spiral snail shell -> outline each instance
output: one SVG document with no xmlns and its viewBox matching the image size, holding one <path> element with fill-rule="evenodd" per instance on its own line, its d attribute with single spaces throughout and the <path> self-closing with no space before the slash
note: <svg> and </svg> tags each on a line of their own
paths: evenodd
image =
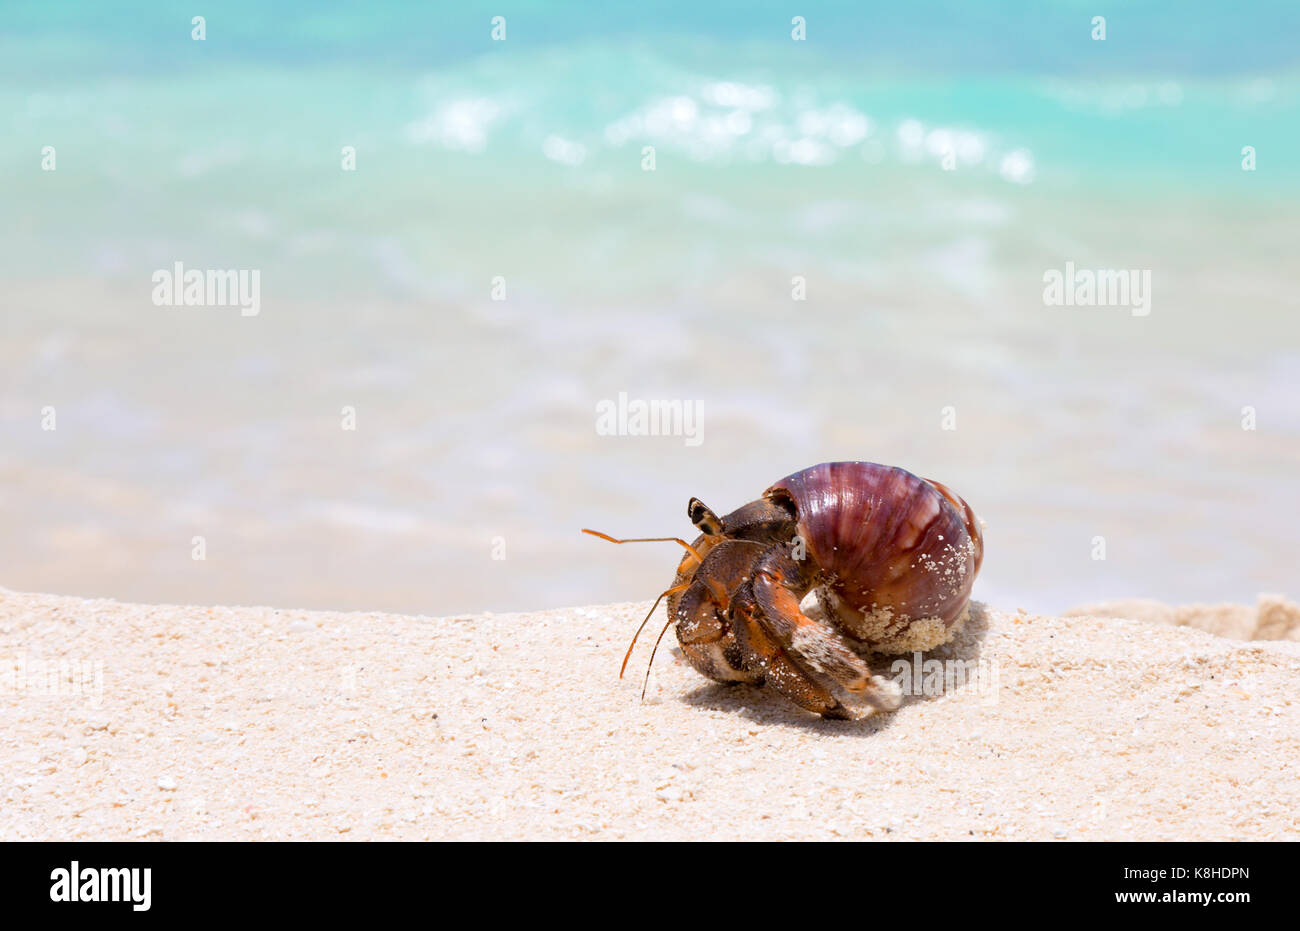
<svg viewBox="0 0 1300 931">
<path fill-rule="evenodd" d="M 804 541 L 809 559 L 819 568 L 822 583 L 815 589 L 823 611 L 837 619 L 847 635 L 873 651 L 892 653 L 929 649 L 948 640 L 963 617 L 983 554 L 982 532 L 970 506 L 941 483 L 923 479 L 903 469 L 866 462 L 832 462 L 810 467 L 775 482 L 763 495 L 769 500 L 788 503 L 795 511 L 797 535 Z"/>
</svg>

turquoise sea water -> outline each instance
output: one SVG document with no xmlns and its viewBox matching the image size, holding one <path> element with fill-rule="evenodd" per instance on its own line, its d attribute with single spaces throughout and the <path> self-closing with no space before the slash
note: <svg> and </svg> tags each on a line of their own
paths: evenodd
<svg viewBox="0 0 1300 931">
<path fill-rule="evenodd" d="M 690 494 L 726 511 L 792 470 L 832 457 L 885 460 L 943 480 L 969 499 L 990 527 L 981 597 L 1047 610 L 1112 596 L 1250 600 L 1258 590 L 1295 590 L 1300 350 L 1295 249 L 1300 237 L 1300 9 L 1293 4 L 1129 3 L 1107 13 L 1106 41 L 1093 41 L 1091 4 L 945 2 L 872 10 L 857 4 L 673 4 L 631 9 L 591 4 L 223 4 L 206 12 L 206 40 L 193 41 L 189 5 L 154 3 L 4 5 L 0 17 L 2 354 L 0 585 L 136 598 L 452 612 L 652 597 L 672 574 L 670 551 L 603 548 L 575 530 L 682 534 Z M 179 261 L 194 269 L 258 269 L 262 312 L 155 306 L 150 275 Z M 1044 306 L 1043 273 L 1066 266 L 1150 270 L 1152 312 Z M 699 402 L 705 438 L 598 436 L 594 405 L 619 395 Z M 794 14 L 805 17 L 806 41 L 791 40 Z M 491 40 L 495 15 L 506 16 L 506 41 Z M 357 430 L 340 429 L 342 408 L 356 409 Z M 208 559 L 192 560 L 193 537 L 205 537 Z M 56 409 L 57 430 L 41 430 L 44 408 Z"/>
</svg>

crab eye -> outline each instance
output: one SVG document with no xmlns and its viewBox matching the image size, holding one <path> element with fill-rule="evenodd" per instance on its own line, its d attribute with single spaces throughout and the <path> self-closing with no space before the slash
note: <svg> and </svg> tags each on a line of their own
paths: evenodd
<svg viewBox="0 0 1300 931">
<path fill-rule="evenodd" d="M 694 496 L 688 503 L 688 516 L 692 523 L 702 532 L 708 535 L 716 535 L 722 532 L 722 523 L 715 513 Z"/>
</svg>

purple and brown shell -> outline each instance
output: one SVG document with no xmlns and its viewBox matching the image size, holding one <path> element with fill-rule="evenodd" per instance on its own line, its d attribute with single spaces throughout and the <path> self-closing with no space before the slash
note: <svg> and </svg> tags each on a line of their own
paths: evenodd
<svg viewBox="0 0 1300 931">
<path fill-rule="evenodd" d="M 929 649 L 949 640 L 965 618 L 972 585 L 982 562 L 983 540 L 978 520 L 967 503 L 940 483 L 924 479 L 900 468 L 865 462 L 832 462 L 814 466 L 781 479 L 764 492 L 764 497 L 794 507 L 799 536 L 820 576 L 816 592 L 823 611 L 863 650 L 894 653 Z"/>
</svg>

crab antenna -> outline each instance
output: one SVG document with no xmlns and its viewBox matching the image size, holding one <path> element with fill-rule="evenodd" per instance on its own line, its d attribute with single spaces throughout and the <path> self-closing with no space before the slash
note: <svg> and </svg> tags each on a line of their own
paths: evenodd
<svg viewBox="0 0 1300 931">
<path fill-rule="evenodd" d="M 637 639 L 662 599 L 667 595 L 684 590 L 689 587 L 689 583 L 683 583 L 667 590 L 660 594 L 643 620 L 634 635 L 625 655 L 618 678 L 622 679 Z"/>
<path fill-rule="evenodd" d="M 582 532 L 598 537 L 617 544 L 640 542 L 676 542 L 693 555 L 701 563 L 703 559 L 696 549 L 682 539 L 673 537 L 655 538 L 638 538 L 618 539 L 604 533 L 582 527 Z"/>
<path fill-rule="evenodd" d="M 641 695 L 641 700 L 644 701 L 645 696 L 648 685 L 649 676 L 652 668 L 654 659 L 659 645 L 672 622 L 671 616 L 662 629 L 653 649 L 643 684 L 643 689 Z"/>
</svg>

